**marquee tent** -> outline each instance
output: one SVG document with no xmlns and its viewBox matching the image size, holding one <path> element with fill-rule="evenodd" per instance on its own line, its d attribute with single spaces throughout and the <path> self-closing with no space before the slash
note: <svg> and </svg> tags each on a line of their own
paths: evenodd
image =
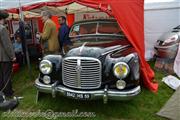
<svg viewBox="0 0 180 120">
<path fill-rule="evenodd" d="M 85 13 L 96 12 L 100 10 L 98 10 L 93 8 L 78 4 L 74 2 L 74 3 L 59 7 L 55 6 L 57 7 L 51 6 L 46 6 L 46 5 L 42 7 L 37 7 L 37 8 L 26 11 L 24 9 L 23 13 L 26 19 L 27 18 L 40 17 L 40 15 L 41 11 L 42 11 L 46 10 L 51 12 L 52 15 L 59 16 L 67 14 L 82 13 L 82 12 Z M 11 19 L 13 15 L 13 18 L 19 18 L 18 13 L 18 9 L 15 8 L 16 9 L 10 9 L 9 12 L 11 12 L 10 15 L 10 19 Z M 18 8 L 18 6 L 16 7 Z"/>
<path fill-rule="evenodd" d="M 29 10 L 40 8 L 44 6 L 55 7 L 61 7 L 75 2 L 81 5 L 90 7 L 91 8 L 99 10 L 107 13 L 110 15 L 114 16 L 118 23 L 132 45 L 133 45 L 140 57 L 141 71 L 142 79 L 145 86 L 152 91 L 155 92 L 158 90 L 158 85 L 157 83 L 153 83 L 154 76 L 154 72 L 153 71 L 150 67 L 145 60 L 145 54 L 144 35 L 144 0 L 94 0 L 55 0 L 57 1 L 46 2 L 42 2 L 30 5 L 23 6 L 22 9 L 24 11 L 31 11 Z M 13 8 L 15 9 L 8 9 L 9 12 L 18 13 L 18 8 Z"/>
</svg>

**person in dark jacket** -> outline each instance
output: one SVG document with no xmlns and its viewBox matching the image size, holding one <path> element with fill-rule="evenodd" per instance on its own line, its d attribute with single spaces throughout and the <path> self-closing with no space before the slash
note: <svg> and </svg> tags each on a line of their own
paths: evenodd
<svg viewBox="0 0 180 120">
<path fill-rule="evenodd" d="M 15 38 L 15 42 L 13 44 L 14 49 L 16 58 L 16 61 L 21 67 L 23 63 L 23 52 L 21 39 L 19 35 L 16 35 Z"/>
<path fill-rule="evenodd" d="M 9 36 L 7 28 L 4 26 L 5 20 L 8 16 L 9 16 L 7 12 L 0 10 L 0 91 L 5 92 L 3 93 L 7 96 L 12 96 L 13 94 L 12 86 L 11 81 L 12 66 L 12 62 L 16 60 L 15 55 L 13 48 L 13 46 Z"/>
<path fill-rule="evenodd" d="M 62 16 L 59 17 L 59 22 L 61 26 L 59 29 L 58 36 L 59 43 L 60 45 L 61 53 L 64 54 L 68 51 L 70 45 L 72 44 L 69 37 L 69 28 L 66 23 L 66 17 Z"/>
</svg>

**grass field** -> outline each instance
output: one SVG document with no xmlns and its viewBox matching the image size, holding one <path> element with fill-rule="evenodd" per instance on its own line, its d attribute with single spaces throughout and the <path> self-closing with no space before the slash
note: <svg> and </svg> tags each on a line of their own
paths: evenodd
<svg viewBox="0 0 180 120">
<path fill-rule="evenodd" d="M 19 118 L 17 117 L 3 117 L 6 113 L 1 113 L 0 120 L 16 120 L 23 119 L 21 120 L 28 119 L 39 120 L 39 119 L 43 120 L 48 118 L 50 114 L 52 119 L 53 117 L 51 111 L 55 112 L 64 113 L 75 111 L 79 113 L 82 112 L 92 112 L 95 117 L 58 117 L 54 116 L 54 118 L 62 120 L 93 120 L 148 120 L 164 120 L 164 118 L 159 118 L 156 114 L 165 103 L 170 97 L 174 91 L 160 81 L 163 79 L 161 78 L 165 76 L 162 72 L 155 71 L 155 77 L 159 84 L 159 89 L 157 93 L 153 93 L 143 87 L 141 94 L 134 99 L 130 101 L 108 101 L 108 104 L 103 104 L 103 100 L 89 101 L 79 101 L 66 98 L 61 96 L 57 96 L 56 98 L 52 98 L 50 94 L 42 96 L 38 104 L 35 103 L 36 93 L 36 89 L 34 86 L 34 81 L 38 74 L 38 70 L 33 63 L 32 69 L 33 73 L 30 77 L 27 67 L 23 67 L 20 71 L 13 76 L 13 87 L 15 91 L 15 96 L 22 96 L 25 98 L 20 101 L 20 105 L 15 109 L 15 112 L 24 112 L 24 116 Z M 40 112 L 45 113 L 46 117 L 45 116 L 41 117 L 27 117 L 27 113 L 36 113 Z M 14 113 L 14 114 L 18 116 L 18 113 Z M 153 68 L 153 61 L 151 65 Z"/>
</svg>

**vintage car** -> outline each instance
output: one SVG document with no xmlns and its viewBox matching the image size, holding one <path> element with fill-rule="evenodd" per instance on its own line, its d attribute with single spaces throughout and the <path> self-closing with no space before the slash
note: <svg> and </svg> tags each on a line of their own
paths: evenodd
<svg viewBox="0 0 180 120">
<path fill-rule="evenodd" d="M 180 39 L 180 25 L 176 27 L 171 30 L 171 31 L 164 34 L 158 39 L 154 48 L 155 48 L 155 57 L 162 58 L 174 59 L 176 56 L 178 50 Z"/>
<path fill-rule="evenodd" d="M 97 19 L 95 20 L 89 20 L 77 22 L 71 27 L 70 31 L 69 36 L 73 44 L 68 52 L 64 55 L 50 55 L 44 56 L 40 63 L 39 67 L 40 71 L 39 77 L 35 80 L 35 85 L 37 89 L 37 98 L 39 98 L 40 93 L 44 92 L 47 93 L 51 93 L 54 98 L 57 93 L 70 98 L 84 100 L 103 99 L 104 103 L 106 103 L 108 99 L 119 100 L 127 100 L 136 96 L 140 93 L 141 89 L 140 85 L 140 81 L 139 58 L 133 47 L 132 47 L 114 19 Z"/>
</svg>

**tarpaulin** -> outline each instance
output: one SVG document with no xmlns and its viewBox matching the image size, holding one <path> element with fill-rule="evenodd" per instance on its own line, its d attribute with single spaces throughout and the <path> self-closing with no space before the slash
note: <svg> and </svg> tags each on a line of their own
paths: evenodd
<svg viewBox="0 0 180 120">
<path fill-rule="evenodd" d="M 144 0 L 124 0 L 120 1 L 114 0 L 112 0 L 108 3 L 110 3 L 113 14 L 120 26 L 123 31 L 132 45 L 134 46 L 140 57 L 141 67 L 141 72 L 143 80 L 144 85 L 151 90 L 155 92 L 158 90 L 158 85 L 157 83 L 153 83 L 154 75 L 154 71 L 150 68 L 149 64 L 145 61 L 145 54 L 144 35 Z"/>
<path fill-rule="evenodd" d="M 60 0 L 62 1 L 52 2 L 47 2 L 39 3 L 28 6 L 26 6 L 22 7 L 22 10 L 26 10 L 25 11 L 45 6 L 51 6 L 58 7 L 67 5 L 72 3 L 75 2 L 85 6 L 91 7 L 107 13 L 115 17 L 119 25 L 127 37 L 130 42 L 136 50 L 139 56 L 140 56 L 140 60 L 141 68 L 140 67 L 143 82 L 145 87 L 146 87 L 155 93 L 158 89 L 158 85 L 157 83 L 153 83 L 154 76 L 154 72 L 153 71 L 145 60 L 145 54 L 144 35 L 144 0 Z M 18 11 L 14 9 L 8 10 L 12 12 L 16 12 Z"/>
</svg>

